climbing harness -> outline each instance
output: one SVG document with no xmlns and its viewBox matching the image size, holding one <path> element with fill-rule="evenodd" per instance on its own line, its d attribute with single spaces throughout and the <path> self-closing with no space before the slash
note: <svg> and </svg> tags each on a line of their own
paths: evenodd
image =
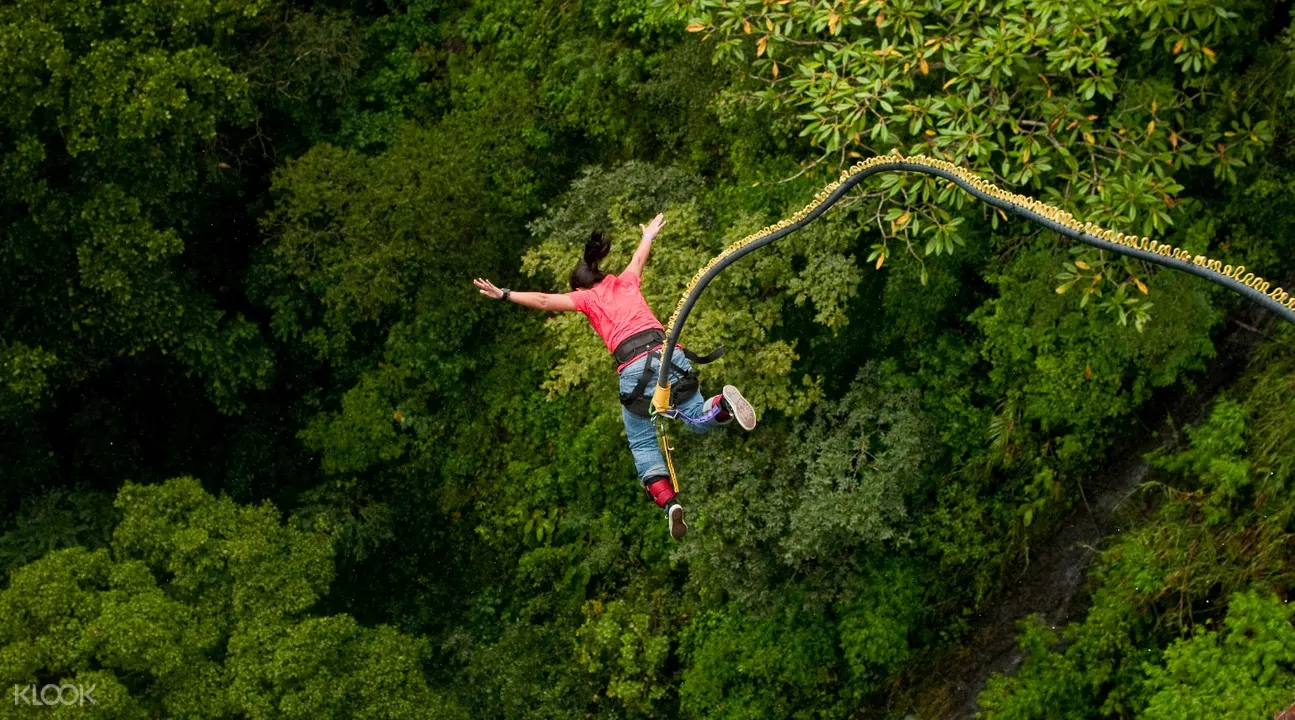
<svg viewBox="0 0 1295 720">
<path fill-rule="evenodd" d="M 665 338 L 664 330 L 657 328 L 652 328 L 635 334 L 622 341 L 613 352 L 613 357 L 617 367 L 628 364 L 642 355 L 661 345 Z"/>
<path fill-rule="evenodd" d="M 817 194 L 812 202 L 789 218 L 755 232 L 730 245 L 698 271 L 689 282 L 666 327 L 666 347 L 673 347 L 677 342 L 690 311 L 710 281 L 733 262 L 751 252 L 798 230 L 819 217 L 863 179 L 881 172 L 916 172 L 947 179 L 981 201 L 1000 209 L 1009 211 L 1084 244 L 1196 275 L 1229 289 L 1272 311 L 1285 321 L 1295 324 L 1295 297 L 1279 287 L 1270 291 L 1270 283 L 1241 265 L 1233 266 L 1203 255 L 1193 255 L 1179 248 L 1133 235 L 1105 229 L 1093 223 L 1081 223 L 1070 213 L 1028 197 L 1006 191 L 982 179 L 973 172 L 944 160 L 922 156 L 904 156 L 896 151 L 893 155 L 875 157 L 857 163 Z M 670 386 L 671 359 L 664 357 L 651 403 L 654 417 L 669 417 L 675 405 Z"/>
<path fill-rule="evenodd" d="M 707 410 L 699 417 L 693 417 L 688 415 L 677 409 L 671 409 L 657 414 L 672 419 L 680 419 L 690 424 L 699 425 L 710 421 L 714 419 L 724 412 L 722 407 L 718 402 Z"/>
<path fill-rule="evenodd" d="M 646 394 L 646 389 L 655 377 L 654 359 L 659 367 L 664 331 L 655 329 L 629 338 L 616 349 L 615 354 L 618 363 L 631 360 L 641 354 L 637 349 L 642 348 L 649 354 L 635 386 L 630 392 L 621 394 L 620 401 L 628 411 L 640 417 L 649 418 L 653 416 L 651 403 Z M 689 368 L 671 388 L 672 407 L 691 398 L 699 390 L 699 382 L 694 372 Z M 722 345 L 704 357 L 684 348 L 679 348 L 691 363 L 701 365 L 708 364 L 722 357 L 726 350 Z M 677 413 L 666 417 L 687 417 Z"/>
<path fill-rule="evenodd" d="M 630 413 L 652 420 L 657 434 L 658 443 L 662 450 L 673 489 L 676 493 L 680 490 L 672 457 L 673 446 L 663 423 L 658 420 L 658 414 L 644 392 L 656 374 L 653 365 L 655 360 L 659 369 L 663 347 L 664 332 L 658 328 L 629 337 L 618 346 L 614 353 L 618 365 L 635 359 L 644 351 L 648 355 L 638 380 L 631 392 L 621 394 L 621 403 Z M 672 407 L 659 416 L 700 424 L 714 418 L 721 411 L 718 403 L 698 418 L 688 416 L 674 407 L 688 400 L 699 391 L 699 382 L 691 367 L 669 389 Z M 693 365 L 709 364 L 723 356 L 725 348 L 720 346 L 705 356 L 701 356 L 685 348 L 679 348 Z"/>
</svg>

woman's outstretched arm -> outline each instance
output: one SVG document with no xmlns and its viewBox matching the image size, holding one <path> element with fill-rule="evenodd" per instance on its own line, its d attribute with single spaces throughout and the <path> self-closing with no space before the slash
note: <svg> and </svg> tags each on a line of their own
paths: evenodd
<svg viewBox="0 0 1295 720">
<path fill-rule="evenodd" d="M 664 223 L 663 213 L 659 213 L 656 217 L 645 226 L 640 224 L 642 232 L 642 239 L 631 260 L 624 272 L 632 274 L 641 278 L 644 267 L 651 249 L 652 243 L 655 237 L 659 232 Z"/>
<path fill-rule="evenodd" d="M 484 296 L 498 300 L 506 299 L 519 305 L 545 311 L 577 311 L 575 304 L 568 295 L 533 292 L 519 292 L 507 291 L 507 298 L 505 298 L 505 290 L 497 287 L 487 279 L 477 278 L 472 282 Z"/>
</svg>

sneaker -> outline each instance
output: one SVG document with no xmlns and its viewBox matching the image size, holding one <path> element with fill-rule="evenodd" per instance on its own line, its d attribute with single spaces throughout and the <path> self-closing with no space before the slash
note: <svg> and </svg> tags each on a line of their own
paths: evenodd
<svg viewBox="0 0 1295 720">
<path fill-rule="evenodd" d="M 722 397 L 725 408 L 736 420 L 740 427 L 748 431 L 756 428 L 757 420 L 754 409 L 735 386 L 727 385 L 723 388 Z"/>
<path fill-rule="evenodd" d="M 670 534 L 675 539 L 680 539 L 687 533 L 687 526 L 684 520 L 684 508 L 676 502 L 671 504 L 667 510 Z"/>
</svg>

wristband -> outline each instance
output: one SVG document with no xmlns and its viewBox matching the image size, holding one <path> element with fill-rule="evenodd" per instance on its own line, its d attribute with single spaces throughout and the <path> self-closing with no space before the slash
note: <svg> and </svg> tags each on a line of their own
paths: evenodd
<svg viewBox="0 0 1295 720">
<path fill-rule="evenodd" d="M 501 288 L 502 294 L 500 300 L 507 302 L 511 293 L 511 290 L 507 288 Z"/>
</svg>

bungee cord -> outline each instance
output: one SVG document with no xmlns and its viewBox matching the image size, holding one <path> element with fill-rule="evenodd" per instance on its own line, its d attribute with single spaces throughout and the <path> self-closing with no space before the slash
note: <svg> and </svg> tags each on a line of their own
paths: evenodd
<svg viewBox="0 0 1295 720">
<path fill-rule="evenodd" d="M 666 341 L 663 347 L 675 347 L 690 312 L 709 282 L 733 262 L 751 252 L 800 229 L 822 215 L 856 185 L 871 175 L 883 172 L 915 172 L 943 178 L 952 182 L 977 199 L 999 209 L 1009 211 L 1076 241 L 1104 250 L 1196 275 L 1240 294 L 1295 325 L 1295 297 L 1280 287 L 1271 290 L 1271 284 L 1242 265 L 1233 266 L 1203 255 L 1194 255 L 1174 246 L 1134 235 L 1110 230 L 1091 222 L 1081 223 L 1070 213 L 1032 198 L 1007 191 L 981 178 L 972 171 L 941 159 L 922 156 L 905 156 L 897 152 L 891 155 L 875 157 L 856 163 L 816 195 L 813 201 L 793 215 L 734 242 L 713 258 L 691 278 L 666 326 Z M 652 404 L 655 416 L 668 417 L 671 412 L 669 376 L 672 364 L 668 353 L 664 353 Z"/>
</svg>

